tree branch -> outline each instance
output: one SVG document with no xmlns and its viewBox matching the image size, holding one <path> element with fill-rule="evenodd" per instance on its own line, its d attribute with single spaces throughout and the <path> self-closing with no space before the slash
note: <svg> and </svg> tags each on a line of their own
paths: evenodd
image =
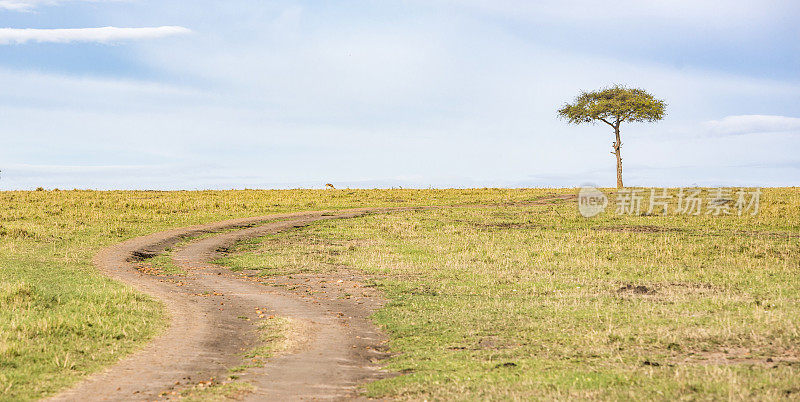
<svg viewBox="0 0 800 402">
<path fill-rule="evenodd" d="M 605 119 L 603 118 L 599 118 L 597 119 L 607 124 L 613 128 L 617 128 L 614 125 Z"/>
</svg>

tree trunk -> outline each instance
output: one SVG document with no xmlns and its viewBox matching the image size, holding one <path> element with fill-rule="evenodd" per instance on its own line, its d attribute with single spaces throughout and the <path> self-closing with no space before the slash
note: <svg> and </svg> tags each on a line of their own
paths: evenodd
<svg viewBox="0 0 800 402">
<path fill-rule="evenodd" d="M 615 132 L 616 140 L 612 146 L 616 157 L 617 167 L 617 188 L 619 189 L 623 188 L 622 172 L 621 143 L 619 124 L 615 128 Z"/>
</svg>

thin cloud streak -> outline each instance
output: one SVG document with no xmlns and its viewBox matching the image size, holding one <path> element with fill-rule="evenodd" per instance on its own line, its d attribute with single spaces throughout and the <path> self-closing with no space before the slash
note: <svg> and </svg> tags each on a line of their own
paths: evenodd
<svg viewBox="0 0 800 402">
<path fill-rule="evenodd" d="M 123 28 L 108 26 L 109 27 L 64 29 L 34 29 L 0 28 L 0 45 L 19 44 L 30 42 L 42 43 L 46 42 L 55 43 L 90 42 L 107 43 L 127 40 L 150 39 L 192 33 L 190 29 L 179 26 L 146 27 L 138 28 Z"/>
<path fill-rule="evenodd" d="M 705 122 L 704 125 L 712 134 L 729 135 L 737 135 L 753 133 L 779 132 L 792 131 L 800 131 L 800 118 L 775 115 L 737 115 L 733 116 L 728 116 L 722 119 Z"/>
</svg>

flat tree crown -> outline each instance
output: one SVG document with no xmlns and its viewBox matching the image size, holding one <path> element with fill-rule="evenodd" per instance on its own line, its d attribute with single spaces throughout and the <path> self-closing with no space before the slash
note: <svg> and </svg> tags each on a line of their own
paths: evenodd
<svg viewBox="0 0 800 402">
<path fill-rule="evenodd" d="M 654 122 L 662 119 L 665 114 L 666 102 L 659 100 L 643 89 L 631 88 L 617 85 L 602 90 L 588 92 L 584 91 L 571 103 L 567 103 L 558 110 L 558 115 L 572 124 L 591 123 L 598 120 L 617 128 L 623 122 Z"/>
</svg>

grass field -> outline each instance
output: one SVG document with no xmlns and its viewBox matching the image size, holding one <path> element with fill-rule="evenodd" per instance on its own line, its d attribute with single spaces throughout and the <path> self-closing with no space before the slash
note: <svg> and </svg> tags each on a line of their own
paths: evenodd
<svg viewBox="0 0 800 402">
<path fill-rule="evenodd" d="M 243 243 L 235 253 L 219 262 L 237 268 L 261 269 L 265 275 L 336 270 L 343 267 L 371 274 L 390 302 L 373 317 L 390 334 L 393 356 L 387 368 L 406 374 L 367 385 L 368 396 L 408 399 L 690 399 L 800 399 L 800 189 L 765 189 L 757 216 L 632 216 L 609 213 L 588 220 L 580 216 L 574 203 L 483 208 L 451 208 L 397 213 L 321 223 Z"/>
<path fill-rule="evenodd" d="M 552 191 L 546 190 L 330 190 L 158 192 L 146 191 L 68 191 L 0 192 L 0 399 L 12 400 L 31 399 L 50 394 L 113 362 L 141 345 L 164 327 L 165 321 L 158 303 L 100 275 L 91 264 L 91 258 L 101 248 L 133 237 L 165 229 L 229 218 L 299 210 L 337 209 L 361 206 L 445 205 L 450 204 L 521 201 L 534 199 Z"/>
</svg>

